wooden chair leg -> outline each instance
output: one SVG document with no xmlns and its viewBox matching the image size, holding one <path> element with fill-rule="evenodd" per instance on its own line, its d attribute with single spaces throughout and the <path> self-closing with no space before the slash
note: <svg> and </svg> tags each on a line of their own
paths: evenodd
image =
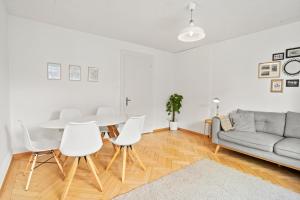
<svg viewBox="0 0 300 200">
<path fill-rule="evenodd" d="M 124 147 L 123 150 L 123 160 L 122 175 L 122 182 L 126 181 L 125 180 L 125 176 L 126 166 L 126 161 L 127 147 Z"/>
<path fill-rule="evenodd" d="M 220 148 L 220 145 L 217 145 L 217 146 L 214 153 L 217 154 Z"/>
<path fill-rule="evenodd" d="M 60 160 L 61 158 L 62 154 L 59 150 L 58 156 L 57 156 Z"/>
<path fill-rule="evenodd" d="M 65 156 L 65 158 L 63 162 L 63 167 L 65 167 L 67 162 L 69 158 L 68 156 Z"/>
<path fill-rule="evenodd" d="M 59 160 L 54 151 L 52 151 L 53 156 L 60 170 L 63 175 L 64 179 L 65 178 L 65 174 L 63 170 L 63 168 Z"/>
<path fill-rule="evenodd" d="M 132 151 L 134 155 L 138 161 L 143 170 L 146 170 L 146 168 L 141 160 L 139 156 L 135 150 L 133 146 L 132 147 Z"/>
<path fill-rule="evenodd" d="M 94 176 L 99 186 L 101 192 L 102 190 L 103 192 L 103 188 L 99 178 L 97 174 L 96 168 L 94 163 L 91 158 L 90 155 L 86 156 L 87 160 L 87 161 Z"/>
<path fill-rule="evenodd" d="M 115 160 L 120 152 L 120 146 L 115 153 L 112 159 L 108 165 L 106 169 L 106 171 L 110 168 L 112 164 Z"/>
<path fill-rule="evenodd" d="M 127 152 L 128 154 L 128 156 L 132 162 L 134 162 L 134 158 L 132 154 L 131 153 L 133 152 L 129 151 Z"/>
<path fill-rule="evenodd" d="M 27 183 L 25 188 L 26 192 L 28 190 L 31 179 L 35 166 L 37 160 L 38 154 L 34 154 L 33 160 L 30 171 L 27 181 Z"/>
<path fill-rule="evenodd" d="M 92 170 L 90 164 L 87 159 L 87 157 L 85 157 L 86 161 L 86 163 L 88 167 L 89 170 Z M 99 174 L 100 173 L 94 162 L 93 163 L 95 167 L 96 173 Z"/>
<path fill-rule="evenodd" d="M 66 181 L 65 179 L 66 183 L 64 189 L 64 190 L 60 199 L 63 200 L 65 199 L 67 195 L 71 184 L 73 179 L 76 172 L 76 170 L 78 166 L 78 157 L 76 157 L 70 170 L 70 171 L 67 176 Z"/>
<path fill-rule="evenodd" d="M 28 161 L 24 170 L 23 175 L 25 176 L 26 173 L 31 162 L 33 157 L 33 152 L 30 156 L 29 160 Z"/>
</svg>

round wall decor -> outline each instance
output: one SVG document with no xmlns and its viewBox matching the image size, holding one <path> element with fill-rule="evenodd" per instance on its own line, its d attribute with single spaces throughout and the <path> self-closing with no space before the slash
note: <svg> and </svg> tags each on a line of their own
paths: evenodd
<svg viewBox="0 0 300 200">
<path fill-rule="evenodd" d="M 300 74 L 300 60 L 298 59 L 292 59 L 288 60 L 288 61 L 284 63 L 283 68 L 284 73 L 285 73 L 290 76 L 295 76 L 299 74 Z"/>
</svg>

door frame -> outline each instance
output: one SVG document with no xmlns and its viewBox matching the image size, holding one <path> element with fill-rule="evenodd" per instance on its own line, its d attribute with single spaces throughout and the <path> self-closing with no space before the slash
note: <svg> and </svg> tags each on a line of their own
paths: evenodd
<svg viewBox="0 0 300 200">
<path fill-rule="evenodd" d="M 124 50 L 120 50 L 120 108 L 121 112 L 126 113 L 125 96 L 125 77 L 124 60 L 124 56 L 128 55 L 132 55 L 148 57 L 152 64 L 151 69 L 151 95 L 152 93 L 151 102 L 151 116 L 146 117 L 146 121 L 148 117 L 148 119 L 152 120 L 151 123 L 151 130 L 149 130 L 149 132 L 153 132 L 154 128 L 154 92 L 153 87 L 154 89 L 153 78 L 153 74 L 154 74 L 153 70 L 154 62 L 153 55 L 148 54 L 146 53 L 123 49 Z"/>
</svg>

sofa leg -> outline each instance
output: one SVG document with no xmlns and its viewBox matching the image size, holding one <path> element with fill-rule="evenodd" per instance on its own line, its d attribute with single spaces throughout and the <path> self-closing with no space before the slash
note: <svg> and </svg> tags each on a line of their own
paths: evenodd
<svg viewBox="0 0 300 200">
<path fill-rule="evenodd" d="M 217 154 L 220 148 L 220 145 L 217 145 L 215 150 L 215 154 Z"/>
</svg>

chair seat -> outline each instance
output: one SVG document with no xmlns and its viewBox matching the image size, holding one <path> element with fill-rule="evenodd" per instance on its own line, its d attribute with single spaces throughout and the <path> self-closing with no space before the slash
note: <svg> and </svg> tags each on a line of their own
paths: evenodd
<svg viewBox="0 0 300 200">
<path fill-rule="evenodd" d="M 275 144 L 279 141 L 283 139 L 284 138 L 280 136 L 267 133 L 259 132 L 250 132 L 234 131 L 230 131 L 226 132 L 222 131 L 218 134 L 220 138 L 226 141 L 231 142 L 248 147 L 254 148 L 265 151 L 273 152 L 273 148 Z"/>
<path fill-rule="evenodd" d="M 282 140 L 275 145 L 274 150 L 276 154 L 292 158 L 300 160 L 300 139 L 296 138 L 286 138 Z"/>
<path fill-rule="evenodd" d="M 60 145 L 60 140 L 56 140 L 52 139 L 54 140 L 46 139 L 41 139 L 37 141 L 32 141 L 32 145 L 33 149 L 32 150 L 36 152 L 46 151 L 55 150 L 53 149 L 58 149 Z"/>
<path fill-rule="evenodd" d="M 131 142 L 124 143 L 120 143 L 117 141 L 117 137 L 112 137 L 114 138 L 109 138 L 109 141 L 115 145 L 120 146 L 128 146 L 133 145 L 139 141 Z"/>
</svg>

